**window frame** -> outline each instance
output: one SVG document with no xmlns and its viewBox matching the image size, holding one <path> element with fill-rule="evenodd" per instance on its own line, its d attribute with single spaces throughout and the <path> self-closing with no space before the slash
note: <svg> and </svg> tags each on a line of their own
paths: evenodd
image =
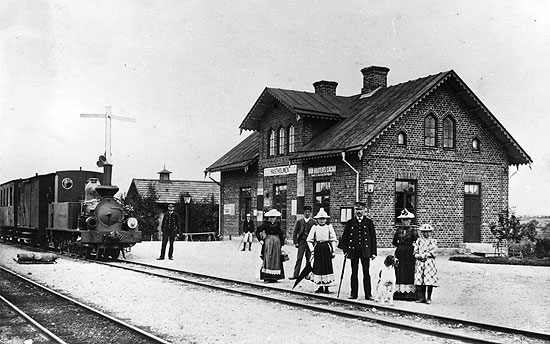
<svg viewBox="0 0 550 344">
<path fill-rule="evenodd" d="M 275 144 L 276 144 L 275 131 L 274 129 L 270 129 L 269 131 L 268 138 L 268 150 L 267 155 L 270 157 L 275 156 L 276 149 Z"/>
<path fill-rule="evenodd" d="M 418 180 L 414 179 L 399 179 L 395 179 L 394 186 L 394 212 L 395 210 L 394 219 L 395 223 L 400 223 L 399 219 L 397 218 L 401 213 L 404 208 L 416 215 L 418 207 Z M 405 191 L 398 192 L 398 183 L 406 183 L 414 185 L 414 191 L 403 192 Z M 413 196 L 411 201 L 412 207 L 408 206 L 407 200 L 408 196 Z M 400 198 L 403 204 L 398 205 Z M 399 197 L 399 195 L 405 195 L 403 197 Z M 414 218 L 411 222 L 415 222 Z"/>
<path fill-rule="evenodd" d="M 290 124 L 288 128 L 288 133 L 287 148 L 287 152 L 290 153 L 294 153 L 295 151 L 295 129 L 294 125 Z"/>
<path fill-rule="evenodd" d="M 397 145 L 402 146 L 406 146 L 407 144 L 407 135 L 404 131 L 400 131 L 397 136 Z M 399 141 L 402 139 L 402 142 Z"/>
<path fill-rule="evenodd" d="M 438 124 L 437 122 L 437 118 L 433 113 L 429 113 L 424 119 L 424 146 L 427 147 L 437 147 L 437 128 Z M 429 144 L 428 141 L 429 140 L 431 141 L 433 138 L 433 144 Z M 428 125 L 432 123 L 432 119 L 433 121 L 433 127 Z"/>
<path fill-rule="evenodd" d="M 330 214 L 331 188 L 331 183 L 330 179 L 318 179 L 313 181 L 313 209 L 314 213 L 318 212 L 319 208 L 323 207 L 329 216 Z M 317 191 L 317 185 L 323 183 L 329 184 L 328 185 L 328 192 L 323 190 L 327 190 L 327 189 L 322 189 L 319 191 Z M 321 202 L 317 203 L 317 197 L 321 197 Z M 328 203 L 328 207 L 324 205 Z M 328 199 L 327 203 L 325 201 Z"/>
<path fill-rule="evenodd" d="M 285 153 L 285 147 L 286 147 L 285 143 L 285 139 L 286 133 L 284 127 L 280 126 L 282 127 L 279 127 L 277 135 L 277 150 L 276 150 L 278 155 L 284 155 Z"/>
<path fill-rule="evenodd" d="M 443 148 L 446 149 L 455 149 L 456 147 L 456 122 L 453 116 L 449 115 L 443 119 Z M 446 128 L 449 123 L 453 126 L 450 128 Z M 450 133 L 453 137 L 448 137 Z M 449 142 L 452 145 L 448 146 Z"/>
<path fill-rule="evenodd" d="M 481 140 L 479 138 L 475 137 L 474 137 L 471 142 L 471 146 L 472 152 L 477 153 L 479 153 L 481 150 Z M 474 143 L 477 143 L 477 147 L 474 146 Z"/>
</svg>

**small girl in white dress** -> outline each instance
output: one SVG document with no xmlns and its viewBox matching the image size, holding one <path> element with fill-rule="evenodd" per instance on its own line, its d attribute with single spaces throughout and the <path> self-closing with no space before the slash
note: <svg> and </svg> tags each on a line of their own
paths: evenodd
<svg viewBox="0 0 550 344">
<path fill-rule="evenodd" d="M 334 251 L 337 240 L 333 226 L 330 224 L 326 224 L 326 220 L 331 217 L 325 212 L 324 208 L 320 208 L 318 214 L 314 217 L 318 222 L 318 224 L 312 227 L 307 238 L 307 242 L 310 250 L 312 253 L 313 271 L 307 278 L 320 287 L 315 291 L 318 293 L 329 293 L 328 286 L 333 285 L 335 281 L 334 271 L 332 264 L 332 260 L 335 255 Z"/>
</svg>

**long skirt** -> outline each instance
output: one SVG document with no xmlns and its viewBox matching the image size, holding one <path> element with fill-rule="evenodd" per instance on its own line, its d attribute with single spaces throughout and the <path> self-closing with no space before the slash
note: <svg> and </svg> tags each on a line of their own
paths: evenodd
<svg viewBox="0 0 550 344">
<path fill-rule="evenodd" d="M 437 286 L 438 282 L 437 273 L 437 269 L 435 263 L 435 258 L 429 258 L 423 262 L 419 260 L 416 260 L 415 279 L 415 285 L 426 285 Z"/>
<path fill-rule="evenodd" d="M 276 281 L 280 279 L 284 279 L 284 271 L 282 262 L 281 257 L 281 243 L 279 237 L 275 235 L 268 235 L 265 239 L 263 247 L 263 262 L 262 267 L 260 271 L 260 279 L 263 279 L 265 281 Z"/>
<path fill-rule="evenodd" d="M 318 242 L 314 249 L 314 260 L 312 270 L 313 268 L 312 272 L 308 277 L 313 283 L 324 286 L 334 285 L 335 280 L 332 262 L 332 250 L 330 242 Z"/>
<path fill-rule="evenodd" d="M 399 261 L 398 265 L 395 269 L 396 277 L 396 283 L 394 297 L 395 300 L 417 300 L 416 291 L 416 287 L 414 283 L 415 264 L 416 260 L 413 254 L 414 249 L 412 245 L 399 245 L 395 252 L 395 256 Z"/>
</svg>

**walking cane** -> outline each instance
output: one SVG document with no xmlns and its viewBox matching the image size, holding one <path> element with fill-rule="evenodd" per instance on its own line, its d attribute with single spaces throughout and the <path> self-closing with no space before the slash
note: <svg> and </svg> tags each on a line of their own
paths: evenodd
<svg viewBox="0 0 550 344">
<path fill-rule="evenodd" d="M 338 299 L 339 297 L 339 296 L 341 288 L 343 278 L 345 269 L 345 266 L 347 258 L 347 253 L 345 253 L 344 256 L 343 265 L 340 279 L 338 291 L 337 296 Z"/>
<path fill-rule="evenodd" d="M 239 249 L 244 240 L 244 234 L 240 242 L 240 243 L 237 248 L 237 251 L 239 251 Z"/>
</svg>

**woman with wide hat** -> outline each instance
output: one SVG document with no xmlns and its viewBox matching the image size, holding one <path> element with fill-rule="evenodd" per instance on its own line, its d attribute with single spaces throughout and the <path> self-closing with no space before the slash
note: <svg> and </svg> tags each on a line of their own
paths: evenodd
<svg viewBox="0 0 550 344">
<path fill-rule="evenodd" d="M 418 238 L 418 234 L 414 226 L 410 225 L 412 220 L 415 216 L 405 208 L 401 213 L 397 218 L 401 220 L 401 224 L 398 224 L 392 243 L 396 247 L 395 256 L 398 260 L 398 264 L 395 269 L 396 277 L 396 281 L 394 297 L 395 300 L 403 300 L 412 301 L 417 300 L 416 287 L 414 283 L 415 263 L 415 258 L 413 252 L 414 248 L 413 245 Z"/>
<path fill-rule="evenodd" d="M 334 284 L 335 279 L 332 261 L 335 255 L 335 248 L 337 240 L 333 225 L 325 223 L 330 217 L 323 208 L 322 207 L 314 218 L 319 223 L 312 227 L 307 238 L 307 242 L 312 255 L 313 263 L 312 272 L 307 278 L 318 285 L 317 293 L 329 293 L 328 287 Z"/>
<path fill-rule="evenodd" d="M 261 258 L 264 260 L 260 272 L 260 279 L 263 279 L 265 283 L 275 282 L 281 279 L 285 279 L 284 275 L 283 262 L 281 258 L 281 249 L 284 242 L 284 233 L 280 227 L 280 222 L 277 221 L 277 217 L 281 216 L 281 213 L 275 209 L 272 209 L 264 214 L 264 218 L 268 219 L 256 229 L 256 236 L 262 247 L 262 251 Z"/>
</svg>

